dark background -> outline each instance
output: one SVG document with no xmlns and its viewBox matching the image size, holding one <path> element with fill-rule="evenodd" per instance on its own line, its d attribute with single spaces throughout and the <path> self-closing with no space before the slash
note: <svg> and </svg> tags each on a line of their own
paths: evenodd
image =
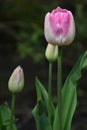
<svg viewBox="0 0 87 130">
<path fill-rule="evenodd" d="M 86 50 L 87 50 L 87 0 L 72 0 L 74 1 L 66 0 L 59 0 L 61 1 L 55 0 L 0 0 L 0 103 L 7 101 L 10 107 L 11 97 L 11 95 L 8 90 L 8 81 L 11 74 L 13 70 L 16 66 L 21 65 L 24 70 L 25 80 L 25 85 L 23 90 L 21 93 L 17 94 L 16 100 L 16 104 L 15 113 L 17 118 L 19 118 L 17 125 L 18 130 L 28 130 L 30 129 L 35 130 L 35 123 L 31 112 L 36 102 L 35 82 L 34 84 L 35 76 L 37 75 L 41 81 L 45 86 L 47 86 L 48 74 L 48 63 L 44 55 L 47 43 L 46 42 L 43 31 L 44 19 L 45 14 L 58 6 L 61 6 L 62 8 L 66 8 L 72 11 L 73 14 L 75 19 L 76 29 L 76 34 L 74 42 L 69 46 L 63 48 L 63 82 L 64 82 L 68 74 L 81 54 Z M 75 114 L 73 118 L 72 126 L 72 130 L 87 130 L 87 69 L 82 71 L 82 75 L 82 79 L 81 79 L 77 88 L 78 97 L 78 101 L 77 108 Z M 53 84 L 55 87 L 56 83 L 56 63 L 54 63 L 53 70 Z M 56 89 L 54 86 L 53 90 L 53 94 L 55 99 L 56 92 Z"/>
</svg>

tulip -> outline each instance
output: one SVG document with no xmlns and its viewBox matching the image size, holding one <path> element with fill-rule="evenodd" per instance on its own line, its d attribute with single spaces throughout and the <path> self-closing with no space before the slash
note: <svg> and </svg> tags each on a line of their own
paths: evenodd
<svg viewBox="0 0 87 130">
<path fill-rule="evenodd" d="M 19 65 L 13 72 L 10 78 L 8 83 L 8 87 L 9 91 L 13 92 L 11 93 L 16 93 L 21 91 L 23 89 L 24 83 L 24 77 L 23 70 Z"/>
<path fill-rule="evenodd" d="M 47 59 L 49 62 L 53 62 L 57 59 L 58 55 L 58 46 L 57 45 L 53 45 L 49 43 L 48 43 L 45 53 L 45 55 Z"/>
<path fill-rule="evenodd" d="M 44 26 L 44 31 L 45 37 L 48 43 L 50 43 L 61 46 L 67 45 L 71 44 L 74 39 L 75 35 L 75 24 L 73 16 L 71 12 L 65 9 L 63 9 L 59 7 L 58 7 L 55 9 L 50 13 L 48 12 L 45 17 Z"/>
</svg>

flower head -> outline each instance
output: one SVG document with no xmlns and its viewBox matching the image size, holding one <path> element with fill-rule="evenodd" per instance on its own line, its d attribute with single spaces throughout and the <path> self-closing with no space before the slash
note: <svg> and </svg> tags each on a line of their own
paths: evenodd
<svg viewBox="0 0 87 130">
<path fill-rule="evenodd" d="M 24 75 L 23 70 L 19 65 L 13 72 L 9 80 L 8 85 L 9 91 L 13 92 L 11 93 L 16 93 L 21 91 L 23 89 L 24 85 Z"/>
<path fill-rule="evenodd" d="M 50 13 L 48 12 L 45 17 L 44 26 L 44 31 L 45 37 L 48 43 L 50 43 L 55 44 L 60 46 L 67 45 L 71 44 L 74 38 L 75 34 L 75 25 L 73 16 L 71 12 L 65 9 L 63 9 L 59 7 L 58 7 L 55 9 Z"/>
</svg>

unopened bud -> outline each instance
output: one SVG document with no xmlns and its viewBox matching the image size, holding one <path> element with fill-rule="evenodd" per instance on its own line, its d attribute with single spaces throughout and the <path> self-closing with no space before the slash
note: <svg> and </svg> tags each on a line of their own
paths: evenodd
<svg viewBox="0 0 87 130">
<path fill-rule="evenodd" d="M 58 55 L 58 47 L 59 46 L 48 43 L 45 54 L 46 57 L 49 62 L 53 62 L 57 59 Z"/>
<path fill-rule="evenodd" d="M 24 85 L 24 75 L 23 70 L 19 65 L 13 72 L 10 78 L 8 83 L 8 87 L 9 91 L 11 91 L 13 93 L 18 93 L 19 92 L 23 89 Z"/>
</svg>

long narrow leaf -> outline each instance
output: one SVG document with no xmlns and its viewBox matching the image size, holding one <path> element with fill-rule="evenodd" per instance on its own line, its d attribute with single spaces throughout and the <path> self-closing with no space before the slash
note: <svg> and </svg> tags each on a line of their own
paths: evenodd
<svg viewBox="0 0 87 130">
<path fill-rule="evenodd" d="M 53 125 L 53 130 L 59 130 L 59 124 L 58 111 L 58 106 L 57 106 L 55 111 L 55 115 Z"/>
<path fill-rule="evenodd" d="M 11 128 L 11 111 L 7 104 L 3 103 L 5 104 L 1 104 L 0 107 L 0 120 L 1 122 L 0 123 L 3 123 L 1 124 L 0 125 L 1 125 L 2 129 L 0 129 L 1 130 L 10 130 Z M 13 130 L 17 130 L 15 125 L 15 121 L 13 124 Z"/>
<path fill-rule="evenodd" d="M 46 105 L 46 108 L 48 111 L 49 107 L 49 99 L 48 94 L 45 88 L 36 76 L 36 85 L 37 97 L 38 99 L 42 98 L 44 101 Z M 54 104 L 53 106 L 53 101 L 50 107 L 51 107 L 52 115 L 52 119 L 53 117 L 52 121 L 54 119 L 55 109 Z"/>
<path fill-rule="evenodd" d="M 35 107 L 32 112 L 35 119 L 36 123 L 37 130 L 52 130 L 52 129 L 47 116 L 46 114 L 46 110 L 44 105 L 46 105 L 42 102 L 44 101 L 39 100 L 39 101 Z"/>
<path fill-rule="evenodd" d="M 48 94 L 45 88 L 41 83 L 37 77 L 36 77 L 35 81 L 36 85 L 37 99 L 37 100 L 43 98 L 43 99 L 45 102 L 47 108 L 47 110 L 49 106 L 48 105 Z"/>
<path fill-rule="evenodd" d="M 79 59 L 74 67 L 67 78 L 63 87 L 62 94 L 62 104 L 63 108 L 62 112 L 63 110 L 62 116 L 63 114 L 62 120 L 63 118 L 62 122 L 63 120 L 63 130 L 70 130 L 71 126 L 71 124 L 72 118 L 76 108 L 77 102 L 76 86 L 78 85 L 78 82 L 82 75 L 81 74 L 81 70 L 85 68 L 86 66 L 87 68 L 87 52 L 85 52 Z"/>
<path fill-rule="evenodd" d="M 39 80 L 38 78 L 35 79 L 36 83 L 35 81 L 36 85 L 36 89 L 37 97 L 37 103 L 35 107 L 32 112 L 35 119 L 36 124 L 37 128 L 37 130 L 45 130 L 43 129 L 48 130 L 52 130 L 52 126 L 49 121 L 47 114 L 47 112 L 49 105 L 48 107 L 48 102 L 49 98 L 48 100 L 48 94 L 46 90 Z"/>
</svg>

